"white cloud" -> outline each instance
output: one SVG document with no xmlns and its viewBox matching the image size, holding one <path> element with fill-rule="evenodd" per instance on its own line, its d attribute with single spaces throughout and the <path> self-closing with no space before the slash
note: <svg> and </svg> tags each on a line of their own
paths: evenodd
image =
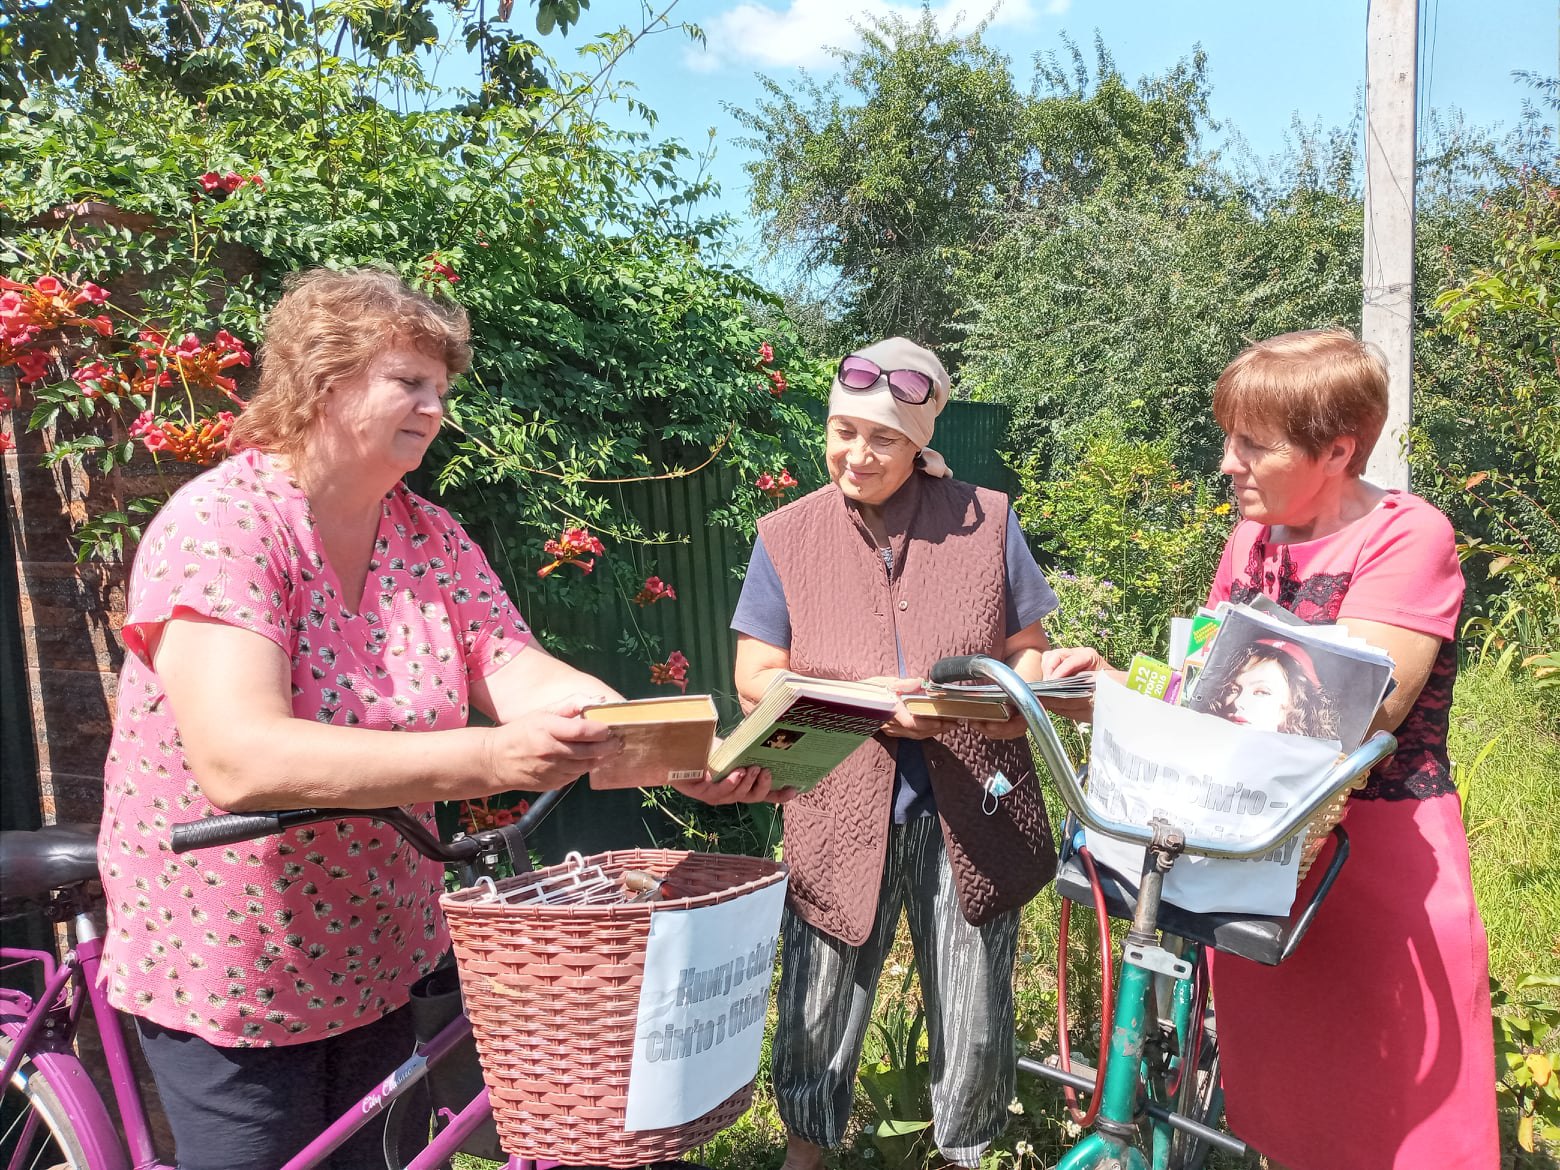
<svg viewBox="0 0 1560 1170">
<path fill-rule="evenodd" d="M 774 7 L 756 0 L 745 0 L 732 9 L 702 23 L 709 42 L 705 50 L 689 50 L 687 65 L 701 71 L 712 71 L 730 63 L 766 69 L 825 66 L 831 62 L 829 48 L 854 48 L 860 41 L 856 26 L 875 18 L 896 15 L 912 22 L 920 18 L 919 4 L 881 0 L 780 0 L 782 6 Z M 993 26 L 1024 26 L 1034 19 L 1034 0 L 942 0 L 931 7 L 934 17 L 945 32 L 971 28 L 995 9 Z M 1065 12 L 1072 0 L 1048 0 L 1047 13 Z"/>
</svg>

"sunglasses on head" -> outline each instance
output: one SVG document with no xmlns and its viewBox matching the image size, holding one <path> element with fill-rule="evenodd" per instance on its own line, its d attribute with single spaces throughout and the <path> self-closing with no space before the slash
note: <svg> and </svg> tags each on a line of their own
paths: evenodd
<svg viewBox="0 0 1560 1170">
<path fill-rule="evenodd" d="M 842 387 L 852 391 L 865 391 L 870 389 L 881 379 L 886 379 L 889 389 L 895 398 L 908 404 L 917 405 L 927 401 L 933 391 L 933 379 L 923 371 L 910 369 L 883 370 L 874 362 L 858 354 L 845 356 L 840 364 L 835 377 Z"/>
</svg>

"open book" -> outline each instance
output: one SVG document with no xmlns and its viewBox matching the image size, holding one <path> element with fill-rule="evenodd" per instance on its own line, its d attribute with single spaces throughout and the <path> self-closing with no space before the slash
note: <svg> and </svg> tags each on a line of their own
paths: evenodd
<svg viewBox="0 0 1560 1170">
<path fill-rule="evenodd" d="M 775 677 L 751 713 L 732 729 L 710 758 L 710 771 L 718 778 L 739 767 L 757 765 L 770 769 L 773 787 L 794 787 L 804 792 L 812 788 L 894 715 L 897 695 L 872 683 L 809 678 L 784 671 Z"/>
<path fill-rule="evenodd" d="M 770 768 L 773 787 L 811 788 L 894 715 L 896 695 L 875 685 L 805 678 L 787 673 L 776 676 L 755 709 L 717 744 L 715 707 L 709 695 L 631 700 L 585 707 L 583 717 L 606 723 L 623 739 L 625 751 L 590 770 L 592 788 L 654 787 L 679 780 L 701 778 L 707 768 L 717 779 L 742 766 L 756 765 Z"/>
<path fill-rule="evenodd" d="M 1362 743 L 1380 705 L 1392 686 L 1393 661 L 1387 652 L 1352 635 L 1341 625 L 1294 624 L 1249 606 L 1222 603 L 1218 608 L 1219 626 L 1187 704 L 1190 708 L 1263 729 L 1338 741 L 1346 752 Z"/>
</svg>

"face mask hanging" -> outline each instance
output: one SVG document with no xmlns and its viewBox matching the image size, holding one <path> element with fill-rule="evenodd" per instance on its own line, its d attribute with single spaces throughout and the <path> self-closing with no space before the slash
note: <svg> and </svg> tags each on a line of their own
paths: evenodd
<svg viewBox="0 0 1560 1170">
<path fill-rule="evenodd" d="M 1013 785 L 1000 770 L 989 777 L 983 782 L 984 794 L 982 804 L 982 811 L 987 815 L 992 815 L 997 811 L 1000 800 L 1013 790 Z"/>
</svg>

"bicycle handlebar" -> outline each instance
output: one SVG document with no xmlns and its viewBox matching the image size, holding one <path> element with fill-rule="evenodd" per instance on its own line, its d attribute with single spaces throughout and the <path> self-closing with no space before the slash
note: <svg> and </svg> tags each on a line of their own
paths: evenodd
<svg viewBox="0 0 1560 1170">
<path fill-rule="evenodd" d="M 448 864 L 467 862 L 505 842 L 510 834 L 522 840 L 550 810 L 566 789 L 556 789 L 541 794 L 533 800 L 529 809 L 513 826 L 485 831 L 448 844 L 441 842 L 403 808 L 310 808 L 272 811 L 250 814 L 224 814 L 172 826 L 170 848 L 174 853 L 253 840 L 307 824 L 353 818 L 378 819 L 393 829 L 424 856 Z"/>
<path fill-rule="evenodd" d="M 928 676 L 932 682 L 945 683 L 981 677 L 997 685 L 1024 716 L 1067 807 L 1088 827 L 1112 837 L 1138 844 L 1150 844 L 1154 835 L 1152 828 L 1116 820 L 1099 811 L 1079 784 L 1077 772 L 1044 709 L 1027 684 L 1011 667 L 990 657 L 977 655 L 944 658 L 932 666 Z M 1397 741 L 1389 732 L 1379 731 L 1329 769 L 1321 785 L 1310 799 L 1286 811 L 1284 818 L 1260 836 L 1239 843 L 1187 834 L 1183 847 L 1184 853 L 1227 859 L 1245 859 L 1263 855 L 1299 830 L 1325 803 L 1350 786 L 1396 749 Z"/>
</svg>

